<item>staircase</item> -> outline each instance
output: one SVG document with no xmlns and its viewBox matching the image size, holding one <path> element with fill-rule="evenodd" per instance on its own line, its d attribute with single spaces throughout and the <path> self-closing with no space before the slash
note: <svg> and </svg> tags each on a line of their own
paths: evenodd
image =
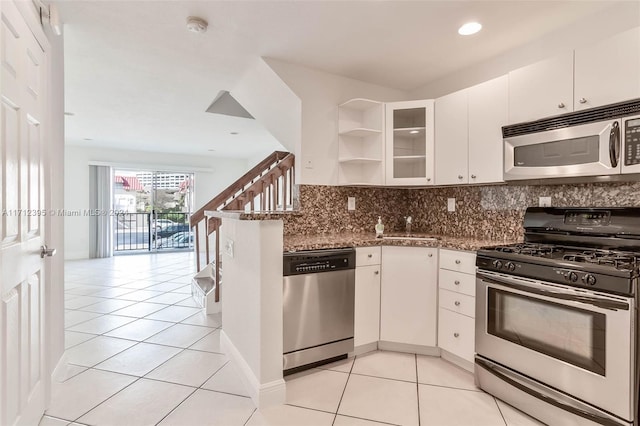
<svg viewBox="0 0 640 426">
<path fill-rule="evenodd" d="M 275 151 L 263 160 L 194 213 L 190 219 L 190 225 L 195 235 L 195 242 L 196 260 L 198 273 L 193 282 L 195 296 L 197 292 L 204 299 L 210 291 L 214 292 L 215 302 L 219 302 L 220 298 L 221 273 L 220 254 L 220 229 L 222 220 L 218 218 L 206 218 L 205 211 L 222 210 L 236 210 L 250 212 L 285 211 L 291 209 L 293 204 L 294 168 L 295 156 L 287 152 Z M 200 250 L 202 225 L 204 228 L 204 262 L 202 262 Z"/>
</svg>

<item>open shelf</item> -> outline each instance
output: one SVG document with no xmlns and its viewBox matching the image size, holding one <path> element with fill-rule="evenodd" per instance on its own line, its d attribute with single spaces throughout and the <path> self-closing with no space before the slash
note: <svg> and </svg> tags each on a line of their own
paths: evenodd
<svg viewBox="0 0 640 426">
<path fill-rule="evenodd" d="M 426 155 L 405 155 L 401 156 L 394 156 L 393 158 L 394 160 L 409 161 L 423 160 L 426 159 Z"/>
<path fill-rule="evenodd" d="M 354 157 L 350 158 L 343 158 L 339 159 L 339 163 L 356 164 L 372 164 L 381 163 L 382 159 L 373 158 L 361 157 Z"/>
<path fill-rule="evenodd" d="M 383 104 L 380 102 L 362 98 L 356 98 L 345 102 L 339 105 L 339 108 L 347 108 L 357 110 L 364 110 L 381 106 Z"/>
<path fill-rule="evenodd" d="M 382 130 L 378 129 L 362 128 L 354 128 L 339 132 L 339 135 L 344 136 L 349 136 L 363 138 L 374 135 L 381 134 Z"/>
</svg>

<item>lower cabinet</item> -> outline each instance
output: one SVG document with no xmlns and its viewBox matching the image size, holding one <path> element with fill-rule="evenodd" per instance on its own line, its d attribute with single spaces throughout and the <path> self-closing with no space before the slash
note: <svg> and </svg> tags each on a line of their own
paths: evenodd
<svg viewBox="0 0 640 426">
<path fill-rule="evenodd" d="M 435 347 L 437 343 L 437 296 L 438 248 L 383 246 L 382 251 L 382 267 L 380 313 L 380 341 Z"/>
<path fill-rule="evenodd" d="M 439 286 L 438 333 L 438 346 L 442 349 L 472 363 L 474 362 L 475 338 L 475 253 L 443 249 L 440 252 Z"/>
<path fill-rule="evenodd" d="M 355 274 L 355 291 L 354 344 L 356 347 L 372 343 L 376 343 L 379 341 L 380 313 L 380 287 L 381 283 L 380 274 L 380 265 L 374 265 L 370 266 L 357 266 Z"/>
</svg>

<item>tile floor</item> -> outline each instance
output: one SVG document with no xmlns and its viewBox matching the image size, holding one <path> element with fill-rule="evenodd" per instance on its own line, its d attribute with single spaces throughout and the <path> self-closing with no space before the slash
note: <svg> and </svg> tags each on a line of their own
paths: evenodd
<svg viewBox="0 0 640 426">
<path fill-rule="evenodd" d="M 470 374 L 438 358 L 390 352 L 374 352 L 287 377 L 287 405 L 256 411 L 234 367 L 220 350 L 220 316 L 203 314 L 191 300 L 189 285 L 193 272 L 193 258 L 191 253 L 162 253 L 67 262 L 65 287 L 67 367 L 53 383 L 52 404 L 40 422 L 40 426 L 77 425 L 115 425 L 120 426 L 163 425 L 197 426 L 206 425 L 240 426 L 275 425 L 307 426 L 334 425 L 339 426 L 376 424 L 454 426 L 528 426 L 540 423 L 477 389 Z"/>
</svg>

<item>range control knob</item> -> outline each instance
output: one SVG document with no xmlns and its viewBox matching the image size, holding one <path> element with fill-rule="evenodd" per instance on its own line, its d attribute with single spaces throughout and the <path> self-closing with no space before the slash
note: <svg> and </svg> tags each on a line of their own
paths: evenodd
<svg viewBox="0 0 640 426">
<path fill-rule="evenodd" d="M 574 272 L 570 272 L 567 276 L 568 280 L 572 282 L 577 282 L 578 278 L 578 275 Z"/>
<path fill-rule="evenodd" d="M 516 268 L 515 264 L 511 262 L 507 262 L 506 267 L 509 271 L 514 271 Z"/>
<path fill-rule="evenodd" d="M 592 286 L 596 284 L 596 278 L 594 275 L 590 274 L 587 274 L 583 276 L 582 281 L 586 284 Z"/>
<path fill-rule="evenodd" d="M 497 269 L 501 269 L 503 265 L 503 262 L 499 260 L 494 260 L 492 264 Z"/>
</svg>

